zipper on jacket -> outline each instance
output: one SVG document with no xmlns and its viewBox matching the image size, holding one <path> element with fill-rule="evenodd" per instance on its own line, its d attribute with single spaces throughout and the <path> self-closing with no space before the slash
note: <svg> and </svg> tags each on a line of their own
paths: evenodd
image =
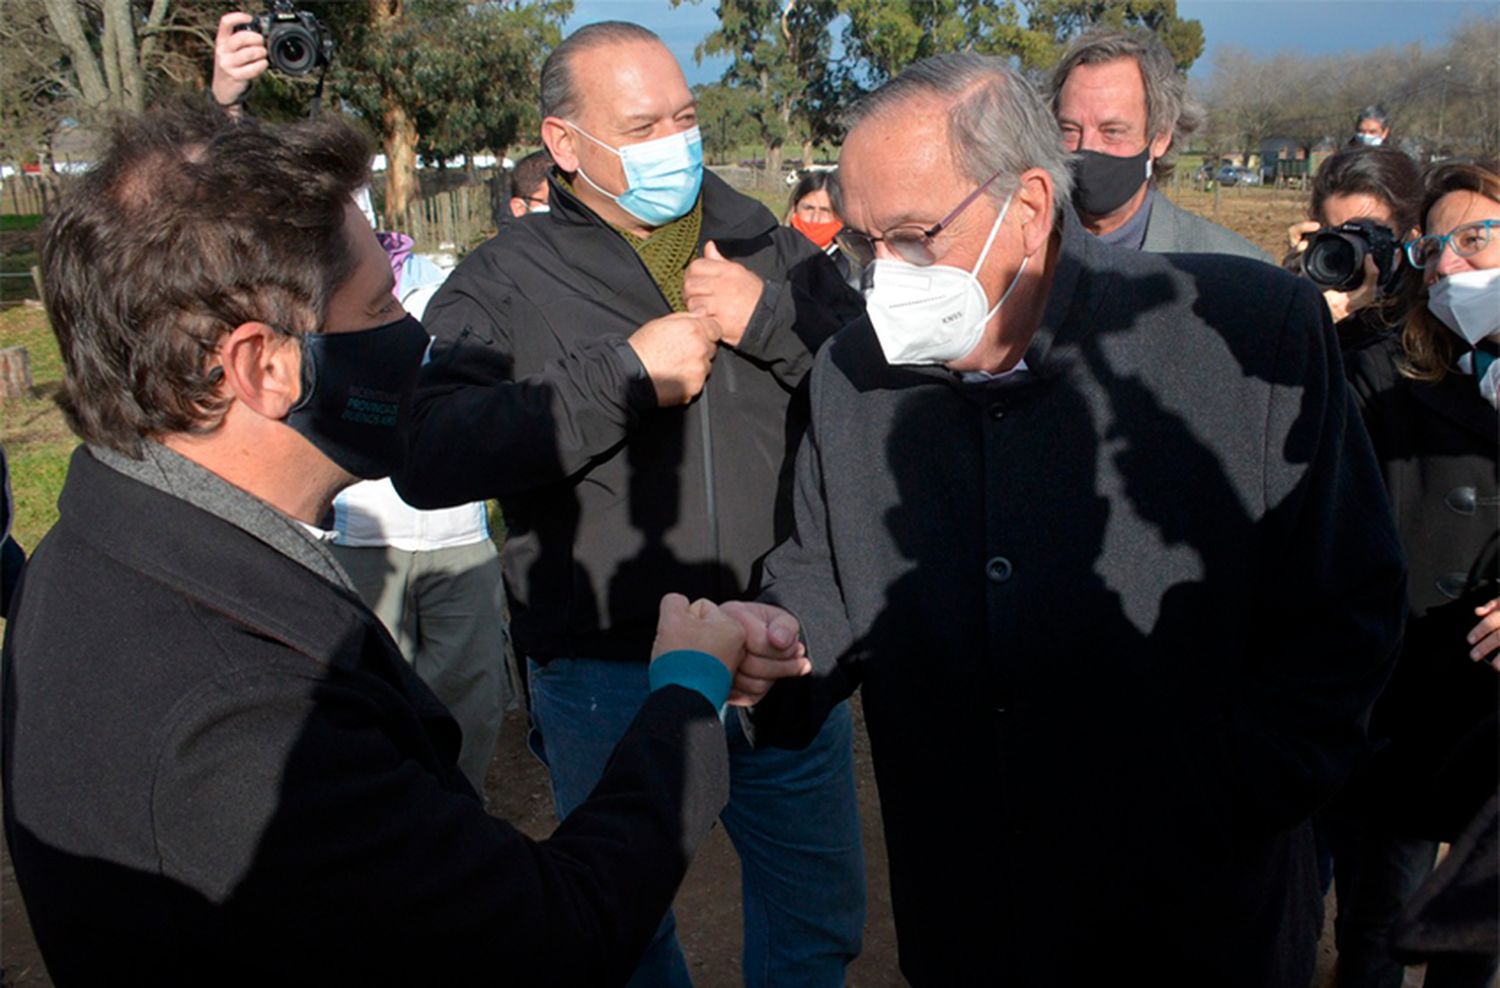
<svg viewBox="0 0 1500 988">
<path fill-rule="evenodd" d="M 715 485 L 714 454 L 711 426 L 709 397 L 705 381 L 705 389 L 699 394 L 700 421 L 702 437 L 706 509 L 710 543 L 713 552 L 715 580 L 718 584 L 718 574 L 723 573 L 722 554 L 719 538 L 719 525 Z M 717 586 L 718 593 L 721 597 L 728 591 L 722 586 Z"/>
<path fill-rule="evenodd" d="M 717 506 L 709 395 L 706 381 L 698 396 L 700 432 L 703 449 L 703 479 L 705 490 L 705 507 L 709 542 L 713 560 L 716 586 L 721 597 L 728 592 L 717 576 L 724 571 Z M 640 256 L 621 235 L 606 224 L 601 224 L 615 236 L 635 260 L 642 273 L 661 299 L 668 315 L 676 311 L 657 284 Z"/>
</svg>

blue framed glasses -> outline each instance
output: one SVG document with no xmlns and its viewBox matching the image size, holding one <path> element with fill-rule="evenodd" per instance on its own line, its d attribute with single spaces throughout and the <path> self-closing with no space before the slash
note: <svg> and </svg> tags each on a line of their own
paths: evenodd
<svg viewBox="0 0 1500 988">
<path fill-rule="evenodd" d="M 1407 259 L 1414 268 L 1426 268 L 1436 263 L 1445 247 L 1451 247 L 1456 256 L 1467 257 L 1474 255 L 1489 245 L 1495 228 L 1500 226 L 1500 219 L 1487 219 L 1463 224 L 1444 235 L 1428 234 L 1407 242 L 1403 246 Z"/>
</svg>

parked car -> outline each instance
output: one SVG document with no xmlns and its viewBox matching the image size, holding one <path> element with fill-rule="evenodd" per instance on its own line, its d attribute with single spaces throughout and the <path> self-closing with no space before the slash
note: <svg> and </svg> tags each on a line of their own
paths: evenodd
<svg viewBox="0 0 1500 988">
<path fill-rule="evenodd" d="M 1259 172 L 1243 166 L 1225 165 L 1219 169 L 1216 178 L 1218 184 L 1226 186 L 1250 186 L 1263 184 Z"/>
</svg>

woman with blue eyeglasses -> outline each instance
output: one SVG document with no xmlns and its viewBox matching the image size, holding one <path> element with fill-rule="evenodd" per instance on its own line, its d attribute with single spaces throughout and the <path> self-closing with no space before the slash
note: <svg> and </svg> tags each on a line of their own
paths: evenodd
<svg viewBox="0 0 1500 988">
<path fill-rule="evenodd" d="M 1402 330 L 1345 353 L 1348 377 L 1378 456 L 1409 564 L 1407 628 L 1397 669 L 1373 712 L 1370 733 L 1378 751 L 1320 821 L 1332 847 L 1338 877 L 1339 987 L 1401 985 L 1404 969 L 1386 949 L 1389 932 L 1406 902 L 1431 871 L 1438 841 L 1452 841 L 1493 795 L 1500 775 L 1500 588 L 1500 479 L 1496 479 L 1500 437 L 1496 390 L 1500 352 L 1500 173 L 1474 163 L 1443 163 L 1425 174 L 1421 216 L 1427 233 L 1401 245 L 1406 261 L 1419 273 Z M 1429 962 L 1426 988 L 1486 985 L 1496 969 L 1492 956 L 1448 954 Z"/>
</svg>

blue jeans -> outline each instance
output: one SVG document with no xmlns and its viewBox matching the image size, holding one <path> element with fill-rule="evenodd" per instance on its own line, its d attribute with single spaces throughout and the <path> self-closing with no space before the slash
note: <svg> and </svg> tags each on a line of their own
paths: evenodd
<svg viewBox="0 0 1500 988">
<path fill-rule="evenodd" d="M 1401 988 L 1407 968 L 1391 955 L 1388 943 L 1391 931 L 1409 900 L 1432 871 L 1437 849 L 1437 842 L 1395 836 L 1370 809 L 1349 798 L 1337 798 L 1314 819 L 1331 853 L 1336 889 L 1335 941 L 1338 953 L 1338 983 L 1345 988 Z M 1426 983 L 1437 984 L 1429 970 Z"/>
<path fill-rule="evenodd" d="M 720 818 L 741 859 L 744 928 L 743 977 L 747 988 L 844 985 L 845 966 L 860 952 L 865 914 L 864 864 L 852 767 L 852 718 L 846 702 L 835 709 L 812 744 L 806 750 L 751 749 L 732 710 L 725 719 L 731 770 L 730 801 Z M 588 796 L 648 692 L 645 663 L 575 658 L 530 664 L 531 748 L 550 770 L 557 813 L 561 819 Z M 631 986 L 686 988 L 691 982 L 669 911 L 631 981 Z"/>
</svg>

